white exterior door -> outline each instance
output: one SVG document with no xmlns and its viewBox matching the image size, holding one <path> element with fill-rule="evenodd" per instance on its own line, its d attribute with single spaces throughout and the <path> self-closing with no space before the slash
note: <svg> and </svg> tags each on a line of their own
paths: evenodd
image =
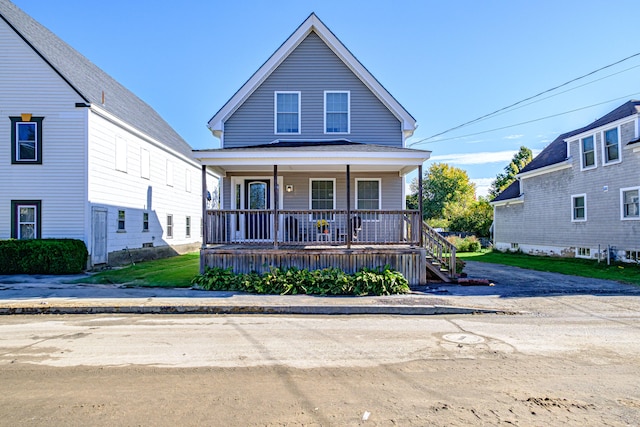
<svg viewBox="0 0 640 427">
<path fill-rule="evenodd" d="M 107 264 L 107 209 L 93 208 L 92 213 L 92 246 L 91 261 L 92 265 L 101 264 Z"/>
</svg>

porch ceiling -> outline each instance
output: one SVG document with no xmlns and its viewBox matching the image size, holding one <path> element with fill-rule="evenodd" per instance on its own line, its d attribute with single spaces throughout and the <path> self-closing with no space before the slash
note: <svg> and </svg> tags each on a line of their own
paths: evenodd
<svg viewBox="0 0 640 427">
<path fill-rule="evenodd" d="M 299 172 L 320 171 L 343 172 L 346 165 L 350 165 L 352 172 L 368 172 L 372 171 L 395 172 L 404 175 L 416 169 L 430 157 L 430 151 L 378 146 L 362 144 L 347 146 L 329 148 L 320 146 L 287 148 L 265 147 L 205 150 L 194 150 L 194 158 L 224 176 L 227 172 L 268 172 L 273 170 L 273 166 L 277 165 L 279 171 Z"/>
</svg>

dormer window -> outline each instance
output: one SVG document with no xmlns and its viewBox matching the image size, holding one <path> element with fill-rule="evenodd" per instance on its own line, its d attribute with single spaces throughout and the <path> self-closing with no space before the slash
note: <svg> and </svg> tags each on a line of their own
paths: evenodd
<svg viewBox="0 0 640 427">
<path fill-rule="evenodd" d="M 300 100 L 301 96 L 300 92 L 275 92 L 275 134 L 300 134 Z"/>
<path fill-rule="evenodd" d="M 350 91 L 325 91 L 325 133 L 350 133 Z"/>
<path fill-rule="evenodd" d="M 619 142 L 618 127 L 611 129 L 603 131 L 603 161 L 605 165 L 607 164 L 616 163 L 620 161 L 620 147 Z"/>
</svg>

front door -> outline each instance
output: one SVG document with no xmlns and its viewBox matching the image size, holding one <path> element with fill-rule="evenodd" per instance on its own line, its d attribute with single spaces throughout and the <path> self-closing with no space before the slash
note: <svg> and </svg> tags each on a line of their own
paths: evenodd
<svg viewBox="0 0 640 427">
<path fill-rule="evenodd" d="M 271 237 L 271 231 L 270 212 L 267 210 L 270 209 L 270 180 L 246 180 L 244 192 L 245 196 L 244 204 L 247 209 L 254 210 L 262 210 L 265 212 L 250 212 L 245 217 L 245 228 L 246 238 L 252 240 L 269 240 Z"/>
<path fill-rule="evenodd" d="M 92 213 L 92 248 L 91 261 L 92 265 L 103 264 L 107 263 L 107 209 L 93 208 Z"/>
</svg>

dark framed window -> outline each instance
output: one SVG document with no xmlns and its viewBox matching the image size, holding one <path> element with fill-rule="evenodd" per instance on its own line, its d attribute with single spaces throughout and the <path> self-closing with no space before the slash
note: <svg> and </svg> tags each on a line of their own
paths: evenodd
<svg viewBox="0 0 640 427">
<path fill-rule="evenodd" d="M 147 212 L 143 212 L 143 224 L 142 231 L 147 232 L 149 231 L 149 213 Z"/>
<path fill-rule="evenodd" d="M 12 216 L 11 229 L 11 237 L 15 239 L 41 239 L 42 231 L 41 221 L 42 223 L 41 200 L 11 200 L 11 207 Z"/>
<path fill-rule="evenodd" d="M 28 120 L 25 120 L 21 117 L 10 117 L 11 125 L 11 136 L 12 164 L 42 164 L 42 125 L 43 117 L 32 117 Z"/>
<path fill-rule="evenodd" d="M 191 217 L 189 216 L 187 216 L 185 225 L 186 225 L 185 233 L 186 237 L 191 237 Z"/>
</svg>

